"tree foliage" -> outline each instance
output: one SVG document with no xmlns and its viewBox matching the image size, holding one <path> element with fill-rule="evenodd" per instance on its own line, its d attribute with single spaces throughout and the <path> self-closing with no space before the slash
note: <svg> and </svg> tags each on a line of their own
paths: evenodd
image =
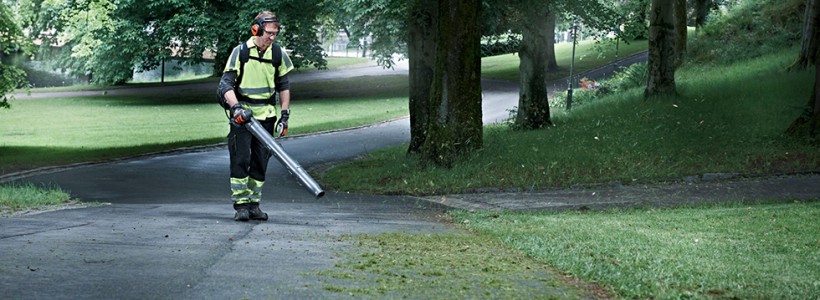
<svg viewBox="0 0 820 300">
<path fill-rule="evenodd" d="M 214 0 L 203 1 L 183 0 L 70 0 L 66 1 L 50 0 L 19 0 L 27 9 L 23 12 L 25 23 L 30 32 L 37 33 L 36 38 L 43 41 L 40 53 L 42 58 L 56 61 L 58 67 L 79 75 L 90 76 L 93 82 L 100 84 L 118 84 L 130 79 L 134 71 L 145 71 L 157 68 L 164 61 L 172 58 L 189 63 L 203 62 L 205 52 L 216 53 L 215 74 L 221 71 L 231 49 L 239 43 L 250 37 L 249 29 L 253 18 L 261 11 L 268 10 L 276 12 L 283 24 L 284 30 L 278 42 L 291 52 L 295 66 L 314 66 L 320 68 L 326 66 L 317 35 L 317 21 L 325 12 L 323 0 L 291 0 L 279 1 L 274 5 L 262 2 L 250 3 Z"/>
<path fill-rule="evenodd" d="M 4 1 L 0 3 L 0 58 L 17 51 L 28 52 L 28 44 L 9 6 Z M 9 95 L 17 88 L 26 85 L 25 73 L 22 69 L 12 66 L 6 65 L 0 61 L 0 93 L 3 97 L 0 100 L 0 108 L 6 109 L 11 107 L 9 101 L 14 99 L 14 95 Z"/>
<path fill-rule="evenodd" d="M 348 0 L 339 4 L 350 22 L 346 27 L 351 34 L 351 39 L 364 49 L 372 48 L 372 57 L 376 59 L 377 63 L 387 68 L 392 68 L 395 62 L 393 55 L 398 54 L 407 55 L 406 49 L 408 33 L 408 24 L 410 12 L 408 5 L 412 5 L 412 1 L 382 0 Z M 432 30 L 430 27 L 425 30 Z"/>
</svg>

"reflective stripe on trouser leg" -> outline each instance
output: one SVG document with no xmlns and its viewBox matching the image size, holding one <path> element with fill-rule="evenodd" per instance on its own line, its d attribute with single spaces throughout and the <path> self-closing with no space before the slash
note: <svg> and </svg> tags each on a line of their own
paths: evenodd
<svg viewBox="0 0 820 300">
<path fill-rule="evenodd" d="M 232 193 L 231 198 L 234 204 L 243 204 L 253 202 L 251 199 L 253 192 L 249 187 L 249 177 L 243 178 L 230 178 L 231 188 Z"/>
<path fill-rule="evenodd" d="M 262 188 L 264 184 L 264 181 L 259 181 L 249 177 L 247 187 L 250 192 L 249 201 L 252 203 L 259 203 L 261 200 L 262 192 Z"/>
</svg>

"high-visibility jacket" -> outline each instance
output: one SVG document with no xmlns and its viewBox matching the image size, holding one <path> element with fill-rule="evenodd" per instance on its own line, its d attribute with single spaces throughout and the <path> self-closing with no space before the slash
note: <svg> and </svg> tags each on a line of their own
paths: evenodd
<svg viewBox="0 0 820 300">
<path fill-rule="evenodd" d="M 273 57 L 272 51 L 266 51 L 278 48 L 276 47 L 269 47 L 260 58 L 258 48 L 254 42 L 257 37 L 254 36 L 245 42 L 246 46 L 250 49 L 249 53 L 250 59 L 242 66 L 240 59 L 240 46 L 235 47 L 230 56 L 223 72 L 236 71 L 238 77 L 242 77 L 239 87 L 233 91 L 244 108 L 252 110 L 255 118 L 259 120 L 264 120 L 276 116 L 275 100 L 276 90 L 275 76 L 276 72 L 271 61 Z M 282 60 L 278 67 L 279 77 L 283 76 L 295 68 L 293 64 L 286 52 L 280 48 Z"/>
</svg>

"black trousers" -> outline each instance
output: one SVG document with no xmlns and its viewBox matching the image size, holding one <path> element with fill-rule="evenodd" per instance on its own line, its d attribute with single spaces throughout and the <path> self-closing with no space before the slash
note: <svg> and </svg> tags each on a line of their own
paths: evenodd
<svg viewBox="0 0 820 300">
<path fill-rule="evenodd" d="M 242 126 L 231 125 L 228 137 L 228 145 L 230 157 L 230 177 L 239 179 L 249 177 L 258 181 L 264 181 L 267 168 L 271 153 L 260 140 L 256 139 L 249 130 Z M 272 134 L 275 124 L 274 117 L 272 120 L 260 121 L 260 123 L 267 132 Z"/>
</svg>

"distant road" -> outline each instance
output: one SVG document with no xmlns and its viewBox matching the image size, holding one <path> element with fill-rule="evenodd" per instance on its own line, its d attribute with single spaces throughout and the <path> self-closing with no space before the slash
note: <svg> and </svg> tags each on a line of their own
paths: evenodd
<svg viewBox="0 0 820 300">
<path fill-rule="evenodd" d="M 102 90 L 47 92 L 32 92 L 30 96 L 25 93 L 14 93 L 14 97 L 18 100 L 52 98 L 59 97 L 72 97 L 105 95 L 133 95 L 187 93 L 193 91 L 216 90 L 216 82 L 200 82 L 202 83 L 178 84 L 171 84 L 160 86 L 130 87 Z M 312 70 L 304 72 L 294 72 L 289 75 L 292 82 L 303 82 L 349 78 L 367 76 L 405 75 L 409 73 L 408 60 L 397 61 L 393 69 L 386 69 L 371 62 L 364 64 L 329 70 Z M 617 64 L 612 64 L 578 74 L 575 79 L 585 77 L 595 80 L 599 80 L 611 76 L 617 68 L 630 65 L 639 62 L 646 61 L 647 57 L 646 51 L 626 58 L 619 59 Z M 567 78 L 551 82 L 549 87 L 550 93 L 567 89 Z M 483 83 L 491 88 L 502 88 L 498 84 Z M 506 81 L 507 84 L 515 84 L 517 90 L 517 83 Z M 489 80 L 493 82 L 506 82 L 499 80 Z"/>
<path fill-rule="evenodd" d="M 217 82 L 196 82 L 198 83 L 180 84 L 170 84 L 159 86 L 127 87 L 101 90 L 46 92 L 33 91 L 30 96 L 25 93 L 14 93 L 16 100 L 37 99 L 63 97 L 98 96 L 99 95 L 131 95 L 170 94 L 185 93 L 193 91 L 211 90 L 215 91 L 217 87 Z M 313 70 L 302 72 L 297 71 L 293 72 L 289 75 L 290 80 L 294 82 L 303 82 L 338 79 L 365 76 L 408 75 L 408 62 L 405 60 L 397 63 L 394 69 L 385 69 L 372 62 L 366 64 L 350 66 L 343 68 L 327 70 Z"/>
</svg>

